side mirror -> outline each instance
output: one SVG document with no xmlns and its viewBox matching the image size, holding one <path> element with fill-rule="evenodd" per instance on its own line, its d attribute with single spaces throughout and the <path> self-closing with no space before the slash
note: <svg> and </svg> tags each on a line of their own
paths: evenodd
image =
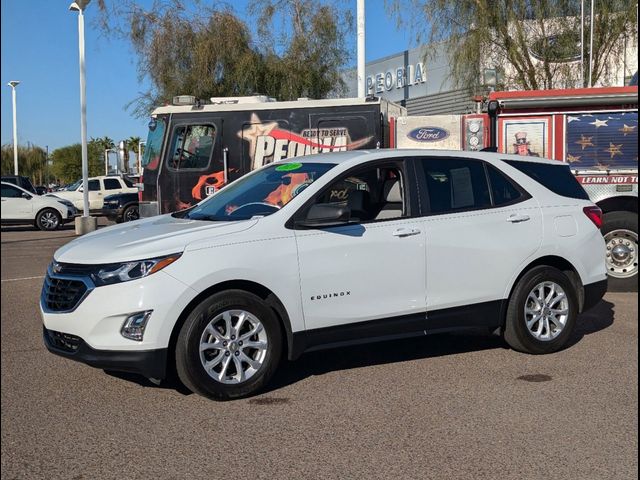
<svg viewBox="0 0 640 480">
<path fill-rule="evenodd" d="M 22 192 L 21 195 L 21 197 L 25 199 L 29 200 L 33 197 L 31 195 L 25 192 Z"/>
<path fill-rule="evenodd" d="M 314 204 L 308 211 L 306 218 L 296 222 L 296 226 L 299 226 L 315 228 L 338 226 L 348 224 L 351 216 L 351 209 L 346 206 L 323 204 Z"/>
</svg>

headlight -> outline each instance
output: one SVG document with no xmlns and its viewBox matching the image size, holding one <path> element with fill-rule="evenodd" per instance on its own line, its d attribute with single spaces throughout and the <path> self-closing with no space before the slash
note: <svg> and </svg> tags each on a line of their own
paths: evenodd
<svg viewBox="0 0 640 480">
<path fill-rule="evenodd" d="M 61 199 L 57 200 L 57 201 L 67 207 L 71 208 L 75 208 L 72 202 L 71 202 L 67 200 L 59 200 Z"/>
<path fill-rule="evenodd" d="M 101 266 L 96 273 L 90 275 L 97 286 L 109 285 L 134 280 L 148 276 L 161 270 L 180 258 L 181 254 L 172 254 L 172 255 L 137 261 L 106 265 Z"/>
</svg>

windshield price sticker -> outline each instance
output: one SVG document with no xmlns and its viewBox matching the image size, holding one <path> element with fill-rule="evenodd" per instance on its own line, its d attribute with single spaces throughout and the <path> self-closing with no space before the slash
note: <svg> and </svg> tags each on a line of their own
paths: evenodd
<svg viewBox="0 0 640 480">
<path fill-rule="evenodd" d="M 288 163 L 286 164 L 280 165 L 274 169 L 277 171 L 280 172 L 285 172 L 297 170 L 301 168 L 302 167 L 302 163 Z"/>
</svg>

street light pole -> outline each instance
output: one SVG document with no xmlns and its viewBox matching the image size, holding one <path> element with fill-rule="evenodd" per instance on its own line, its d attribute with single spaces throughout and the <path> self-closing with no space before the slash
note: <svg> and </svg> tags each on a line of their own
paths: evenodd
<svg viewBox="0 0 640 480">
<path fill-rule="evenodd" d="M 84 20 L 84 10 L 90 2 L 90 0 L 78 0 L 70 5 L 69 10 L 78 12 L 79 52 L 80 83 L 81 123 L 81 143 L 82 165 L 83 193 L 83 214 L 81 218 L 76 219 L 76 234 L 82 234 L 95 230 L 97 225 L 96 219 L 89 216 L 88 175 L 88 160 L 87 137 L 86 112 L 86 92 L 85 69 Z"/>
<path fill-rule="evenodd" d="M 14 161 L 14 175 L 18 176 L 18 150 L 17 127 L 17 120 L 16 97 L 16 87 L 21 81 L 11 81 L 7 83 L 12 89 L 13 118 L 13 139 Z"/>
<path fill-rule="evenodd" d="M 358 98 L 364 98 L 367 94 L 366 90 L 365 69 L 365 0 L 357 0 L 357 90 Z"/>
</svg>

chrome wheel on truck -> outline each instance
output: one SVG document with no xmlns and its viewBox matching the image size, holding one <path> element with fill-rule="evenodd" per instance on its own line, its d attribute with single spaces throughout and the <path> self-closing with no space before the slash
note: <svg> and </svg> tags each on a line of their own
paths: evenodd
<svg viewBox="0 0 640 480">
<path fill-rule="evenodd" d="M 609 276 L 617 278 L 628 278 L 632 277 L 638 273 L 638 236 L 635 232 L 624 229 L 618 229 L 605 234 L 605 239 L 607 251 L 606 256 L 606 262 Z"/>
<path fill-rule="evenodd" d="M 609 291 L 637 291 L 638 287 L 638 214 L 633 212 L 620 211 L 607 213 L 603 217 L 603 224 L 601 229 L 606 245 L 606 264 L 609 281 Z"/>
</svg>

